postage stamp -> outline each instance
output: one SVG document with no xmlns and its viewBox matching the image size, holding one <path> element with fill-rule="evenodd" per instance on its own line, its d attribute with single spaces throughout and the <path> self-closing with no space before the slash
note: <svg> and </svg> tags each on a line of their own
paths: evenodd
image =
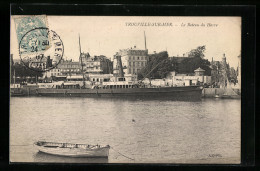
<svg viewBox="0 0 260 171">
<path fill-rule="evenodd" d="M 48 28 L 47 16 L 45 15 L 40 15 L 34 16 L 36 15 L 31 15 L 29 16 L 15 16 L 13 17 L 14 19 L 15 26 L 18 42 L 20 42 L 23 36 L 29 31 L 36 28 L 43 27 Z M 45 30 L 44 30 L 45 32 L 47 31 Z"/>
<path fill-rule="evenodd" d="M 56 32 L 47 28 L 47 20 L 46 16 L 26 16 L 24 17 L 20 17 L 14 19 L 16 26 L 17 38 L 19 42 L 19 52 L 20 58 L 23 64 L 33 70 L 44 72 L 56 67 L 62 58 L 64 50 L 64 47 L 62 41 L 59 36 Z"/>
</svg>

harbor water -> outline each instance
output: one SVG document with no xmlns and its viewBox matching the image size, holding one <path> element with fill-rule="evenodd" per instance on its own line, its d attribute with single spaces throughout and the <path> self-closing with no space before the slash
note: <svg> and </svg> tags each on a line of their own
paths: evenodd
<svg viewBox="0 0 260 171">
<path fill-rule="evenodd" d="M 10 162 L 40 162 L 53 163 L 51 162 L 68 163 L 235 163 L 240 163 L 241 139 L 241 100 L 237 99 L 202 99 L 198 101 L 143 100 L 139 99 L 132 100 L 100 98 L 44 97 L 11 97 L 10 102 Z M 47 141 L 106 145 L 108 144 L 112 147 L 108 158 L 77 158 L 61 157 L 39 153 L 33 145 L 34 141 L 43 140 Z"/>
</svg>

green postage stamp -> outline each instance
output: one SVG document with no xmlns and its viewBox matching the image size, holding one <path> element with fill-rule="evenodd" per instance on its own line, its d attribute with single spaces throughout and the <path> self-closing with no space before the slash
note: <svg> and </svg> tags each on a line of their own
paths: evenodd
<svg viewBox="0 0 260 171">
<path fill-rule="evenodd" d="M 43 72 L 51 69 L 56 67 L 61 59 L 63 55 L 64 47 L 63 49 L 63 44 L 60 38 L 56 32 L 52 30 L 49 30 L 48 26 L 47 17 L 46 15 L 39 15 L 37 16 L 15 16 L 14 19 L 15 26 L 19 48 L 19 53 L 21 60 L 24 64 L 26 66 L 34 70 Z"/>
</svg>

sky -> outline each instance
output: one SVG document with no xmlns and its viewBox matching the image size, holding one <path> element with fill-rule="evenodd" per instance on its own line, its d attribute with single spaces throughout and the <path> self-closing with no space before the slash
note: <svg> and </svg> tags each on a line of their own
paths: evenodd
<svg viewBox="0 0 260 171">
<path fill-rule="evenodd" d="M 170 57 L 171 56 L 180 56 L 199 46 L 206 45 L 205 58 L 211 61 L 212 57 L 219 62 L 225 52 L 227 60 L 231 67 L 237 67 L 239 61 L 238 56 L 241 52 L 241 17 L 177 17 L 173 16 L 169 17 L 142 17 L 136 16 L 132 17 L 122 16 L 47 16 L 48 28 L 56 32 L 60 37 L 64 45 L 64 59 L 73 59 L 74 61 L 78 61 L 79 55 L 79 36 L 80 34 L 81 46 L 81 52 L 89 52 L 91 56 L 98 55 L 104 55 L 110 58 L 121 49 L 127 49 L 135 46 L 140 49 L 145 49 L 144 36 L 144 31 L 146 35 L 146 41 L 148 53 L 158 52 L 167 50 Z M 19 59 L 18 43 L 13 19 L 11 16 L 11 53 L 14 57 L 14 59 Z M 168 26 L 151 26 L 152 23 L 168 23 Z M 133 23 L 145 23 L 150 26 L 134 26 Z"/>
</svg>

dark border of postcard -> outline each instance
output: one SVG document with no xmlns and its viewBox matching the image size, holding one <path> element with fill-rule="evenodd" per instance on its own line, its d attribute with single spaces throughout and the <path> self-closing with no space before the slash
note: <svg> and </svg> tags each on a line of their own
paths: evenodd
<svg viewBox="0 0 260 171">
<path fill-rule="evenodd" d="M 241 164 L 236 165 L 222 164 L 162 164 L 158 163 L 144 164 L 126 164 L 128 163 L 118 164 L 111 163 L 105 164 L 88 164 L 84 163 L 78 164 L 56 164 L 50 163 L 45 164 L 31 163 L 28 167 L 28 163 L 18 163 L 9 165 L 10 167 L 14 167 L 18 165 L 22 168 L 36 168 L 40 167 L 49 168 L 54 166 L 58 168 L 62 168 L 66 165 L 70 168 L 89 166 L 93 168 L 115 168 L 121 170 L 124 166 L 134 169 L 140 167 L 147 169 L 151 167 L 160 169 L 165 166 L 169 167 L 173 166 L 186 167 L 196 169 L 206 166 L 223 168 L 229 166 L 235 167 L 246 166 L 255 166 L 255 85 L 255 72 L 256 48 L 255 44 L 256 26 L 256 7 L 251 5 L 229 6 L 199 6 L 189 5 L 185 6 L 159 5 L 123 5 L 125 4 L 117 5 L 76 5 L 78 4 L 70 5 L 59 5 L 59 6 L 51 4 L 10 4 L 11 15 L 40 15 L 44 14 L 49 15 L 60 15 L 83 16 L 242 16 L 242 49 L 241 53 L 242 59 L 241 63 L 242 75 L 241 118 Z M 9 141 L 8 143 L 4 155 L 1 154 L 0 159 L 4 158 L 5 161 L 9 161 Z"/>
</svg>

